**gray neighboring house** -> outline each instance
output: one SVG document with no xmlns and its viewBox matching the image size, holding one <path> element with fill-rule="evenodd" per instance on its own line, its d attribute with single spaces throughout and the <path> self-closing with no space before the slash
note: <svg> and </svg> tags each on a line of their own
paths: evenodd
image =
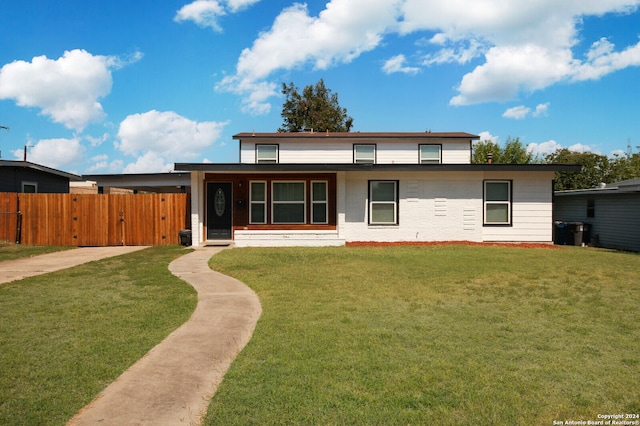
<svg viewBox="0 0 640 426">
<path fill-rule="evenodd" d="M 168 173 L 150 173 L 128 174 L 86 174 L 82 176 L 84 180 L 96 182 L 97 190 L 98 193 L 109 193 L 112 188 L 117 188 L 130 190 L 136 193 L 140 192 L 155 193 L 190 193 L 191 189 L 191 179 L 190 172 L 172 172 Z"/>
<path fill-rule="evenodd" d="M 0 160 L 0 192 L 27 193 L 69 193 L 69 181 L 82 181 L 80 176 L 26 161 Z"/>
<path fill-rule="evenodd" d="M 598 188 L 583 190 L 559 191 L 554 194 L 554 220 L 566 222 L 582 222 L 590 225 L 591 244 L 602 247 L 640 252 L 640 178 L 628 180 L 604 185 Z"/>
</svg>

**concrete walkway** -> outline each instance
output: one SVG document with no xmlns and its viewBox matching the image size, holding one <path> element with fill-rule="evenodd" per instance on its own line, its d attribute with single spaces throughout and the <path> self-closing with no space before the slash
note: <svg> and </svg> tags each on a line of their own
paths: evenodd
<svg viewBox="0 0 640 426">
<path fill-rule="evenodd" d="M 206 247 L 180 257 L 169 265 L 171 272 L 193 286 L 198 291 L 198 304 L 190 319 L 155 347 L 110 385 L 69 421 L 69 425 L 195 425 L 200 424 L 211 400 L 225 373 L 233 360 L 250 339 L 261 312 L 258 296 L 244 284 L 232 278 L 211 270 L 207 263 L 212 255 L 223 249 Z"/>
<path fill-rule="evenodd" d="M 140 246 L 118 246 L 114 247 L 86 247 L 40 255 L 31 257 L 5 261 L 0 262 L 0 285 L 9 282 L 64 269 L 100 259 L 126 254 L 145 248 Z"/>
</svg>

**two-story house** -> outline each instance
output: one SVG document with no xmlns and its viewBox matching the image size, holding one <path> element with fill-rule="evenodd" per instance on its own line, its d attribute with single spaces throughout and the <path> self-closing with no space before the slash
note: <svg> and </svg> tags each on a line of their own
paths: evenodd
<svg viewBox="0 0 640 426">
<path fill-rule="evenodd" d="M 552 183 L 555 171 L 578 171 L 580 166 L 471 164 L 472 143 L 478 136 L 466 133 L 343 133 L 303 132 L 299 133 L 240 133 L 232 137 L 239 141 L 240 162 L 232 164 L 176 163 L 175 171 L 191 171 L 192 205 L 192 240 L 194 245 L 210 242 L 233 241 L 238 246 L 334 245 L 365 241 L 388 242 L 451 241 L 552 242 Z"/>
</svg>

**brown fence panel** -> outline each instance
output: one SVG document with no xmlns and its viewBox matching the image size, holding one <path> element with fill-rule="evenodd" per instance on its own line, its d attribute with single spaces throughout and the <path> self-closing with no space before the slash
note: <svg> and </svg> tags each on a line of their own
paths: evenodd
<svg viewBox="0 0 640 426">
<path fill-rule="evenodd" d="M 9 242 L 14 243 L 18 241 L 19 235 L 18 231 L 19 229 L 20 219 L 18 205 L 18 194 L 14 193 L 0 193 L 0 242 Z"/>
<path fill-rule="evenodd" d="M 176 244 L 178 240 L 178 231 L 185 228 L 188 223 L 190 213 L 189 198 L 187 194 L 19 194 L 18 203 L 23 214 L 22 225 L 22 243 L 44 245 L 98 246 L 135 245 L 161 245 Z"/>
<path fill-rule="evenodd" d="M 78 244 L 74 238 L 72 218 L 72 194 L 24 194 L 20 193 L 19 198 L 20 208 L 22 215 L 21 243 L 25 244 L 44 245 L 58 245 L 73 246 Z"/>
<path fill-rule="evenodd" d="M 98 246 L 119 245 L 121 244 L 110 244 L 109 237 L 109 229 L 108 224 L 109 220 L 108 209 L 110 198 L 101 194 L 72 194 L 73 206 L 73 213 L 72 217 L 74 230 L 73 233 L 76 240 L 76 245 L 81 246 Z"/>
</svg>

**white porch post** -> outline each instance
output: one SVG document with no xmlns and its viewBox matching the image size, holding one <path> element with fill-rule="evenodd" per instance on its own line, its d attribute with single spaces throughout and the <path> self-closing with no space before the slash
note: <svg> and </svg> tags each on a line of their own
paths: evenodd
<svg viewBox="0 0 640 426">
<path fill-rule="evenodd" d="M 203 223 L 204 207 L 203 192 L 204 172 L 198 171 L 191 171 L 191 218 L 192 240 L 192 246 L 198 246 L 204 241 L 203 236 Z"/>
<path fill-rule="evenodd" d="M 336 224 L 337 228 L 338 238 L 345 239 L 346 213 L 346 172 L 336 172 L 336 205 L 337 213 L 336 219 L 337 223 Z"/>
</svg>

